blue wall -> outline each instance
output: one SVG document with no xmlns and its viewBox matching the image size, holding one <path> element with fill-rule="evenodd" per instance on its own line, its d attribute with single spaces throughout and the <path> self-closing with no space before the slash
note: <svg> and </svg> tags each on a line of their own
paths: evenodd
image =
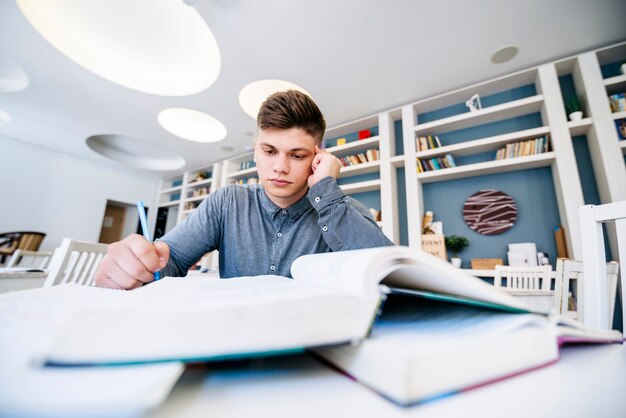
<svg viewBox="0 0 626 418">
<path fill-rule="evenodd" d="M 471 245 L 460 254 L 464 261 L 463 267 L 469 268 L 471 258 L 502 258 L 506 263 L 508 243 L 523 242 L 535 242 L 538 250 L 548 254 L 551 264 L 555 264 L 556 249 L 554 237 L 554 228 L 560 225 L 558 209 L 551 168 L 541 168 L 427 184 L 423 186 L 424 209 L 433 211 L 436 221 L 443 221 L 445 235 L 460 235 L 468 238 Z M 468 197 L 479 190 L 492 188 L 503 191 L 513 198 L 518 208 L 518 219 L 511 229 L 499 235 L 489 236 L 477 234 L 463 222 L 462 207 Z M 448 145 L 494 135 L 542 126 L 541 114 L 536 113 L 465 129 L 443 133 L 439 137 L 444 145 Z M 593 204 L 600 203 L 585 136 L 580 136 L 573 139 L 585 202 Z M 408 245 L 407 216 L 418 216 L 418 214 L 406 214 L 405 169 L 400 167 L 397 171 L 398 191 L 398 211 L 400 230 L 400 244 Z M 532 84 L 480 99 L 484 107 L 535 95 L 536 91 Z M 466 112 L 464 103 L 418 115 L 418 120 L 423 123 Z M 368 207 L 380 209 L 380 192 L 370 192 L 353 195 Z M 458 164 L 469 164 L 494 159 L 495 151 L 456 158 Z M 575 91 L 571 74 L 560 78 L 561 87 L 564 97 L 569 97 Z M 394 126 L 396 141 L 396 155 L 404 154 L 401 121 L 395 121 Z M 378 173 L 340 179 L 340 185 L 379 177 Z M 345 137 L 350 141 L 358 138 L 355 133 Z M 334 146 L 334 139 L 328 141 L 327 146 Z M 377 134 L 377 127 L 372 127 L 372 133 Z"/>
</svg>

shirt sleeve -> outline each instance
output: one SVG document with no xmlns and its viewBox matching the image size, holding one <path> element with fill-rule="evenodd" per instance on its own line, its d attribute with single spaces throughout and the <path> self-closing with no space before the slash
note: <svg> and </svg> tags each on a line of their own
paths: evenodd
<svg viewBox="0 0 626 418">
<path fill-rule="evenodd" d="M 317 212 L 319 217 L 318 223 L 325 241 L 332 251 L 341 251 L 395 245 L 382 231 L 367 208 L 361 203 L 343 193 L 333 177 L 327 176 L 311 187 L 308 193 L 308 197 L 312 205 Z"/>
<path fill-rule="evenodd" d="M 228 186 L 210 194 L 202 202 L 194 212 L 160 239 L 170 247 L 170 255 L 167 265 L 161 271 L 161 276 L 185 276 L 191 266 L 195 263 L 205 254 L 218 248 L 221 241 L 222 221 L 222 214 L 228 211 L 231 200 L 231 190 Z"/>
</svg>

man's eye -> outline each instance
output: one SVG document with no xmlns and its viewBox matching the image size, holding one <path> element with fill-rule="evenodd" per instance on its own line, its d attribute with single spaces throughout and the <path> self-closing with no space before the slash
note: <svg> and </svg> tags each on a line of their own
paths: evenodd
<svg viewBox="0 0 626 418">
<path fill-rule="evenodd" d="M 304 155 L 297 154 L 293 154 L 292 157 L 297 160 L 303 159 L 304 157 Z"/>
<path fill-rule="evenodd" d="M 265 152 L 267 155 L 273 155 L 277 152 L 275 150 L 271 149 L 266 149 Z"/>
</svg>

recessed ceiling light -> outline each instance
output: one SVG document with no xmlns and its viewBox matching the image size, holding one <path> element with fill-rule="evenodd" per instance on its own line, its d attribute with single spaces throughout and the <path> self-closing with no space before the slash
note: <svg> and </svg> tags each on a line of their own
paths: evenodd
<svg viewBox="0 0 626 418">
<path fill-rule="evenodd" d="M 197 93 L 209 87 L 217 79 L 221 64 L 219 49 L 211 30 L 195 9 L 186 5 L 181 1 L 159 0 L 110 0 L 101 2 L 66 0 L 56 0 L 52 2 L 36 0 L 17 0 L 20 9 L 34 28 L 57 49 L 84 68 L 108 80 L 136 91 L 165 96 L 182 96 Z"/>
<path fill-rule="evenodd" d="M 289 90 L 291 89 L 300 91 L 310 96 L 311 96 L 308 92 L 301 87 L 288 81 L 273 79 L 253 81 L 241 89 L 239 96 L 239 102 L 244 112 L 256 120 L 260 107 L 267 97 L 276 92 Z"/>
<path fill-rule="evenodd" d="M 513 45 L 506 45 L 497 50 L 491 57 L 491 61 L 494 63 L 502 63 L 506 62 L 510 60 L 516 56 L 518 52 L 518 48 Z"/>
<path fill-rule="evenodd" d="M 5 56 L 0 56 L 0 92 L 15 92 L 23 90 L 27 88 L 29 84 L 29 78 L 21 67 L 12 59 Z"/>
<path fill-rule="evenodd" d="M 169 132 L 181 138 L 196 142 L 208 143 L 220 141 L 226 137 L 227 133 L 226 127 L 218 120 L 212 116 L 194 109 L 182 108 L 170 108 L 161 111 L 158 116 L 158 120 L 161 126 Z"/>
<path fill-rule="evenodd" d="M 165 171 L 176 170 L 184 167 L 186 162 L 184 158 L 173 151 L 147 140 L 124 135 L 112 134 L 104 134 L 89 137 L 86 142 L 90 149 L 99 154 L 109 159 L 129 165 L 134 167 L 158 171 Z"/>
<path fill-rule="evenodd" d="M 10 123 L 11 119 L 10 115 L 6 112 L 0 109 L 0 125 Z"/>
</svg>

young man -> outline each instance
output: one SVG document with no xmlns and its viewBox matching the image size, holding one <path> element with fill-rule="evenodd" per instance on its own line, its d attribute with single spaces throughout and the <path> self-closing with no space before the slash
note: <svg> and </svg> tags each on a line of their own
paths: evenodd
<svg viewBox="0 0 626 418">
<path fill-rule="evenodd" d="M 139 235 L 131 235 L 122 241 L 111 244 L 97 271 L 95 278 L 97 286 L 127 289 L 135 288 L 153 280 L 153 272 L 161 270 L 161 276 L 184 276 L 190 268 L 204 253 L 218 249 L 221 278 L 270 274 L 289 276 L 292 262 L 301 255 L 315 253 L 394 245 L 382 232 L 367 209 L 359 202 L 343 194 L 335 181 L 342 165 L 337 158 L 319 149 L 326 126 L 323 116 L 315 103 L 305 94 L 291 90 L 274 94 L 263 103 L 257 118 L 259 133 L 254 145 L 254 155 L 260 184 L 248 185 L 229 185 L 210 194 L 186 221 L 152 244 Z"/>
</svg>

